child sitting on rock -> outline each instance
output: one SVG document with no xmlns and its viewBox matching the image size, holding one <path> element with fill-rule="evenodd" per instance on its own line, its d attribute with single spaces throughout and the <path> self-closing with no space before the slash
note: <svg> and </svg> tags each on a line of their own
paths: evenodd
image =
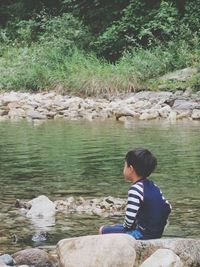
<svg viewBox="0 0 200 267">
<path fill-rule="evenodd" d="M 169 203 L 163 196 L 158 186 L 148 179 L 149 175 L 153 172 L 157 165 L 157 161 L 150 151 L 142 148 L 138 148 L 130 151 L 126 154 L 125 161 L 124 169 L 123 173 L 126 180 L 133 182 L 128 192 L 128 202 L 124 222 L 123 224 L 119 224 L 108 226 L 103 226 L 99 229 L 100 234 L 119 233 L 124 233 L 128 234 L 132 236 L 136 239 L 140 239 L 142 240 L 159 238 L 161 237 L 169 215 L 171 211 L 171 207 Z"/>
</svg>

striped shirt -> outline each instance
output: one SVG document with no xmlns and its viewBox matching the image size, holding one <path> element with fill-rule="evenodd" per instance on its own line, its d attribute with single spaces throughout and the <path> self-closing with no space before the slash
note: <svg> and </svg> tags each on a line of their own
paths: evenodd
<svg viewBox="0 0 200 267">
<path fill-rule="evenodd" d="M 147 238 L 157 238 L 161 237 L 163 231 L 167 221 L 167 219 L 171 211 L 171 207 L 168 201 L 164 197 L 158 186 L 154 184 L 151 180 L 147 179 L 141 179 L 131 186 L 128 192 L 128 200 L 127 205 L 124 222 L 123 226 L 127 229 L 134 229 L 135 227 L 139 227 Z"/>
<path fill-rule="evenodd" d="M 142 182 L 138 182 L 134 184 L 133 184 L 129 190 L 128 193 L 128 200 L 127 204 L 126 213 L 124 221 L 124 227 L 127 228 L 132 228 L 135 222 L 137 213 L 139 209 L 144 198 L 144 193 L 143 184 Z"/>
</svg>

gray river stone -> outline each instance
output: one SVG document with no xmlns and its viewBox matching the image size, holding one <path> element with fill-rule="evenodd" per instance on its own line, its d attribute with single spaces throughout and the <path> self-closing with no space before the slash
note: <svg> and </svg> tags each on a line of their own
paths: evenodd
<svg viewBox="0 0 200 267">
<path fill-rule="evenodd" d="M 160 80 L 165 81 L 185 81 L 191 77 L 198 72 L 198 69 L 197 68 L 193 68 L 190 67 L 180 70 L 175 71 L 171 73 L 169 73 L 161 77 L 160 76 Z"/>
<path fill-rule="evenodd" d="M 31 118 L 32 119 L 46 119 L 46 116 L 35 110 L 30 110 L 27 112 L 27 116 Z"/>
<path fill-rule="evenodd" d="M 13 257 L 17 265 L 25 265 L 37 267 L 51 267 L 52 265 L 52 263 L 48 253 L 43 250 L 36 248 L 30 248 L 32 249 L 27 249 L 19 251 L 13 254 Z"/>
<path fill-rule="evenodd" d="M 192 113 L 192 119 L 196 120 L 200 120 L 200 109 L 194 109 Z"/>
<path fill-rule="evenodd" d="M 190 110 L 196 108 L 199 104 L 193 101 L 181 100 L 175 100 L 173 107 L 173 108 L 183 110 L 187 110 L 185 109 Z"/>
<path fill-rule="evenodd" d="M 6 265 L 13 266 L 15 264 L 13 258 L 12 259 L 11 255 L 7 254 L 4 254 L 0 256 L 0 264 L 5 264 Z"/>
<path fill-rule="evenodd" d="M 182 262 L 178 256 L 171 250 L 167 249 L 159 249 L 154 253 L 141 264 L 140 267 L 178 267 L 184 267 L 183 263 Z"/>
</svg>

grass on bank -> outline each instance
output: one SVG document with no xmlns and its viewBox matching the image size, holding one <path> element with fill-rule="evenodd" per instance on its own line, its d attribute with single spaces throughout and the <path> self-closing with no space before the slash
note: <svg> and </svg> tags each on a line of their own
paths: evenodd
<svg viewBox="0 0 200 267">
<path fill-rule="evenodd" d="M 113 94 L 134 91 L 141 89 L 148 89 L 157 90 L 157 82 L 156 78 L 171 71 L 191 66 L 199 66 L 200 62 L 200 48 L 196 40 L 193 44 L 189 46 L 184 41 L 172 42 L 165 45 L 161 45 L 153 49 L 147 50 L 139 48 L 124 54 L 122 58 L 114 64 L 112 64 L 102 59 L 98 59 L 93 53 L 86 53 L 76 48 L 66 48 L 60 42 L 51 42 L 35 43 L 30 46 L 18 47 L 7 46 L 2 49 L 2 53 L 0 57 L 0 89 L 5 90 L 26 90 L 37 91 L 61 88 L 62 92 L 84 95 L 96 95 Z M 195 90 L 199 90 L 200 84 L 200 75 L 198 74 L 182 86 L 190 86 Z M 174 86 L 171 86 L 172 91 Z"/>
</svg>

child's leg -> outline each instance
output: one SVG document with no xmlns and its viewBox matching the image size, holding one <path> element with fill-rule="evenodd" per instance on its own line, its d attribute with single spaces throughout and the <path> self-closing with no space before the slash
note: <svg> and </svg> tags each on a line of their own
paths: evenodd
<svg viewBox="0 0 200 267">
<path fill-rule="evenodd" d="M 103 226 L 99 229 L 99 233 L 102 234 L 118 233 L 126 233 L 126 231 L 122 224 L 117 224 L 113 225 L 107 225 Z"/>
<path fill-rule="evenodd" d="M 122 224 L 115 224 L 117 225 L 112 225 L 108 226 L 110 225 L 102 226 L 99 230 L 99 234 L 103 234 L 120 233 L 124 233 L 130 235 L 136 239 L 136 240 L 140 240 L 144 238 L 142 233 L 139 229 L 129 230 L 125 229 Z"/>
<path fill-rule="evenodd" d="M 133 237 L 137 240 L 139 240 L 143 239 L 143 235 L 141 231 L 138 229 L 134 229 L 136 230 L 131 230 L 126 232 L 127 234 L 132 236 Z"/>
</svg>

